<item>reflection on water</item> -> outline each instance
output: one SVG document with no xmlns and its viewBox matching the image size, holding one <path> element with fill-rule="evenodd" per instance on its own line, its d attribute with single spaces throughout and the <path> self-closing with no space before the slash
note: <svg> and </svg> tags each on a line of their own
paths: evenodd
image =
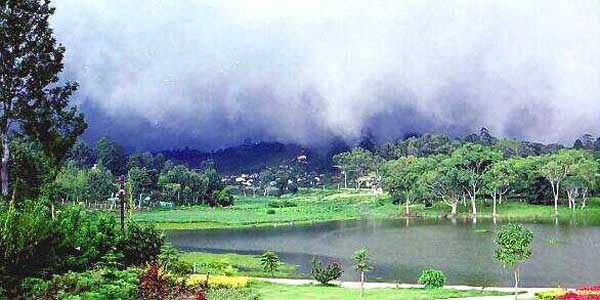
<svg viewBox="0 0 600 300">
<path fill-rule="evenodd" d="M 511 275 L 508 270 L 504 270 L 494 258 L 494 241 L 496 230 L 505 220 L 478 219 L 476 223 L 466 218 L 450 220 L 369 220 L 339 221 L 308 225 L 231 229 L 173 231 L 168 234 L 169 240 L 176 246 L 183 249 L 217 252 L 229 252 L 259 254 L 267 249 L 276 251 L 284 261 L 299 265 L 302 272 L 308 273 L 312 257 L 339 259 L 345 266 L 345 280 L 355 280 L 357 275 L 352 269 L 352 258 L 354 251 L 365 246 L 369 249 L 376 267 L 369 275 L 369 280 L 411 282 L 416 282 L 422 269 L 431 267 L 445 271 L 449 284 L 492 285 L 511 285 Z M 531 221 L 525 224 L 534 232 L 533 258 L 522 267 L 521 281 L 524 286 L 572 286 L 597 283 L 600 277 L 600 227 L 590 226 L 599 224 L 594 220 L 567 219 L 558 221 L 542 222 Z"/>
</svg>

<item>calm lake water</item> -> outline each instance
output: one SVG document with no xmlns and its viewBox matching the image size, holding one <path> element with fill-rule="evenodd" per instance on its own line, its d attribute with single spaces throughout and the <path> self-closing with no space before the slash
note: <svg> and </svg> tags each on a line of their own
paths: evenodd
<svg viewBox="0 0 600 300">
<path fill-rule="evenodd" d="M 449 284 L 461 284 L 491 286 L 495 285 L 510 286 L 512 278 L 509 270 L 504 270 L 494 258 L 494 245 L 495 232 L 502 225 L 480 220 L 476 225 L 467 220 L 409 220 L 358 220 L 353 221 L 339 221 L 309 225 L 304 225 L 232 229 L 175 231 L 167 233 L 169 240 L 177 247 L 188 250 L 200 250 L 217 253 L 228 252 L 247 254 L 259 254 L 267 249 L 276 251 L 284 261 L 300 266 L 301 272 L 309 274 L 311 257 L 334 258 L 342 262 L 345 268 L 344 280 L 357 280 L 357 275 L 352 268 L 352 257 L 355 250 L 367 246 L 376 268 L 367 276 L 370 281 L 395 281 L 415 283 L 422 269 L 430 267 L 443 270 L 447 276 Z M 600 283 L 600 227 L 585 225 L 572 220 L 566 224 L 530 223 L 524 224 L 534 232 L 533 258 L 522 266 L 521 281 L 523 286 L 573 286 Z"/>
</svg>

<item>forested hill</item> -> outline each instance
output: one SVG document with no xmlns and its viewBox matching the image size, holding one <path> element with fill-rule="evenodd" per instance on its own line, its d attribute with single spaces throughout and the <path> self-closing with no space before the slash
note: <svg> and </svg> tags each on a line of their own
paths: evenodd
<svg viewBox="0 0 600 300">
<path fill-rule="evenodd" d="M 204 152 L 188 148 L 161 152 L 166 158 L 176 162 L 185 164 L 193 168 L 202 168 L 207 161 L 213 161 L 221 172 L 228 173 L 250 172 L 259 171 L 267 167 L 276 167 L 282 165 L 288 165 L 300 158 L 305 157 L 309 169 L 326 172 L 331 169 L 331 157 L 338 153 L 348 150 L 353 147 L 338 140 L 325 150 L 312 149 L 294 144 L 286 144 L 274 142 L 268 142 L 248 143 L 212 152 Z M 548 144 L 495 137 L 484 127 L 479 132 L 471 134 L 461 138 L 453 138 L 440 134 L 414 134 L 397 141 L 381 144 L 375 144 L 368 138 L 363 139 L 358 146 L 376 153 L 386 159 L 394 159 L 405 155 L 424 156 L 435 154 L 449 154 L 461 144 L 467 142 L 483 144 L 502 150 L 505 156 L 526 156 L 552 153 L 566 147 L 559 144 Z M 600 150 L 600 138 L 597 139 L 586 133 L 574 141 L 573 147 L 594 150 Z"/>
<path fill-rule="evenodd" d="M 257 143 L 248 143 L 223 149 L 213 152 L 204 152 L 188 148 L 170 151 L 165 151 L 161 152 L 166 158 L 175 162 L 182 163 L 194 168 L 202 168 L 204 164 L 208 161 L 214 162 L 220 171 L 227 174 L 245 172 L 249 173 L 262 170 L 268 167 L 276 167 L 282 165 L 288 165 L 299 158 L 305 158 L 308 163 L 309 169 L 318 170 L 323 168 L 327 168 L 328 163 L 331 156 L 326 153 L 320 154 L 316 151 L 294 144 L 286 144 L 274 142 L 259 142 Z"/>
</svg>

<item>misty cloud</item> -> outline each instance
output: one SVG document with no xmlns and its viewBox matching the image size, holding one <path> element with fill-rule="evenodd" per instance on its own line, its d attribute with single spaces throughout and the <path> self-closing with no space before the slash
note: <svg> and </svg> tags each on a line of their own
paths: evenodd
<svg viewBox="0 0 600 300">
<path fill-rule="evenodd" d="M 381 140 L 394 138 L 413 131 L 439 131 L 458 135 L 485 126 L 498 134 L 551 142 L 571 142 L 576 136 L 586 132 L 600 134 L 600 3 L 595 1 L 323 1 L 278 1 L 106 0 L 100 1 L 56 0 L 57 13 L 52 21 L 58 38 L 67 48 L 65 76 L 82 84 L 76 97 L 90 118 L 90 137 L 106 133 L 116 136 L 130 147 L 155 149 L 186 145 L 204 149 L 239 143 L 247 138 L 314 144 L 338 135 L 352 142 L 368 131 Z"/>
</svg>

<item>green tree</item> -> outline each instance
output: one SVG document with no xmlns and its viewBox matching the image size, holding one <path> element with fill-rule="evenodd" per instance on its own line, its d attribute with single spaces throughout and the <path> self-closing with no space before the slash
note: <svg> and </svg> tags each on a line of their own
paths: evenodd
<svg viewBox="0 0 600 300">
<path fill-rule="evenodd" d="M 115 179 L 111 172 L 105 168 L 102 164 L 98 164 L 94 168 L 84 171 L 88 178 L 88 185 L 86 201 L 105 201 L 117 192 L 117 187 L 115 183 Z"/>
<path fill-rule="evenodd" d="M 371 270 L 372 268 L 370 261 L 369 254 L 367 249 L 361 249 L 357 251 L 356 251 L 354 255 L 354 264 L 355 262 L 354 268 L 360 273 L 361 287 L 361 291 L 360 295 L 362 299 L 364 294 L 364 290 L 365 274 Z"/>
<path fill-rule="evenodd" d="M 594 188 L 597 180 L 596 175 L 599 168 L 598 162 L 588 153 L 582 153 L 585 155 L 576 162 L 570 175 L 565 178 L 563 186 L 566 191 L 568 200 L 569 208 L 574 209 L 576 208 L 576 200 L 577 196 L 581 195 L 582 201 L 582 208 L 585 208 L 587 199 L 588 191 Z"/>
<path fill-rule="evenodd" d="M 95 160 L 93 150 L 87 143 L 80 139 L 73 146 L 69 152 L 67 159 L 76 161 L 79 168 L 87 168 L 92 166 Z"/>
<path fill-rule="evenodd" d="M 50 5 L 50 1 L 39 1 L 35 0 L 13 1 L 1 0 L 0 5 L 0 77 L 0 142 L 2 146 L 0 172 L 2 187 L 2 195 L 6 197 L 9 193 L 9 172 L 11 135 L 17 131 L 34 138 L 38 141 L 57 169 L 67 152 L 86 128 L 84 119 L 75 106 L 69 104 L 69 98 L 77 88 L 77 84 L 70 82 L 61 83 L 59 76 L 63 69 L 63 59 L 65 48 L 55 40 L 49 21 L 55 10 Z"/>
<path fill-rule="evenodd" d="M 381 157 L 359 147 L 357 147 L 351 151 L 338 154 L 333 157 L 333 160 L 341 171 L 344 176 L 344 187 L 347 188 L 347 182 L 348 174 L 352 174 L 352 178 L 355 183 L 355 189 L 359 189 L 363 181 L 365 181 L 364 176 L 370 172 L 377 172 L 379 167 L 383 161 Z"/>
<path fill-rule="evenodd" d="M 461 197 L 464 192 L 460 184 L 460 179 L 458 170 L 454 167 L 453 162 L 447 155 L 439 155 L 434 157 L 436 163 L 434 168 L 427 170 L 420 179 L 420 184 L 428 189 L 430 195 L 434 198 L 440 199 L 442 202 L 451 207 L 451 211 L 450 216 L 454 217 L 457 213 L 457 207 Z"/>
<path fill-rule="evenodd" d="M 519 158 L 505 160 L 496 162 L 491 167 L 484 175 L 484 187 L 492 197 L 493 203 L 493 216 L 497 216 L 497 201 L 500 197 L 500 203 L 503 196 L 510 190 L 511 186 L 517 179 L 516 165 L 517 165 Z"/>
<path fill-rule="evenodd" d="M 126 166 L 127 160 L 127 156 L 123 147 L 119 144 L 115 142 L 110 140 L 104 135 L 97 143 L 94 150 L 95 155 L 97 163 L 101 163 L 116 176 L 124 174 Z"/>
<path fill-rule="evenodd" d="M 476 203 L 476 198 L 483 186 L 485 173 L 491 168 L 494 163 L 502 159 L 502 154 L 499 150 L 494 150 L 486 146 L 479 144 L 475 144 L 467 143 L 462 146 L 452 153 L 451 158 L 454 166 L 458 172 L 458 176 L 462 189 L 470 198 L 473 216 L 477 214 Z"/>
<path fill-rule="evenodd" d="M 554 198 L 554 207 L 555 215 L 558 215 L 558 202 L 561 188 L 561 184 L 569 175 L 573 175 L 577 170 L 579 162 L 588 158 L 585 151 L 580 150 L 562 150 L 557 153 L 543 156 L 539 161 L 541 165 L 539 169 L 539 174 L 545 178 L 551 185 Z"/>
<path fill-rule="evenodd" d="M 533 238 L 533 233 L 528 229 L 519 224 L 514 224 L 510 223 L 506 225 L 503 225 L 497 234 L 497 240 L 496 238 L 497 247 L 495 254 L 496 259 L 502 263 L 505 268 L 509 268 L 513 270 L 515 291 L 515 299 L 517 299 L 519 279 L 519 265 L 530 258 L 532 254 L 531 245 Z"/>
<path fill-rule="evenodd" d="M 270 189 L 271 185 L 271 182 L 275 181 L 275 173 L 270 169 L 269 168 L 262 170 L 259 174 L 260 187 L 264 190 L 263 196 L 269 196 Z"/>
<path fill-rule="evenodd" d="M 434 169 L 436 159 L 427 157 L 421 157 L 407 156 L 393 161 L 389 161 L 382 166 L 383 178 L 383 187 L 394 199 L 404 198 L 405 207 L 407 216 L 410 212 L 410 205 L 411 201 L 422 197 L 426 192 L 425 190 L 426 186 L 422 183 L 423 177 L 427 172 Z"/>
<path fill-rule="evenodd" d="M 129 197 L 129 203 L 132 208 L 136 200 L 140 200 L 138 204 L 141 210 L 142 203 L 141 199 L 145 193 L 149 192 L 152 185 L 152 180 L 151 176 L 148 171 L 144 168 L 137 167 L 133 167 L 128 170 L 126 187 L 127 193 Z"/>
<path fill-rule="evenodd" d="M 265 272 L 270 274 L 273 278 L 275 271 L 276 273 L 278 269 L 281 264 L 278 255 L 274 252 L 269 250 L 264 253 L 260 256 L 260 262 Z"/>
</svg>

